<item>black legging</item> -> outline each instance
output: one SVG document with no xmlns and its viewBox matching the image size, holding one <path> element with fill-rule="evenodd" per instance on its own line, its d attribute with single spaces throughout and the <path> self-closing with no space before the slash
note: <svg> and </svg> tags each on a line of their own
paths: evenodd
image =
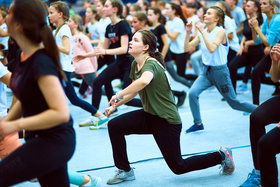
<svg viewBox="0 0 280 187">
<path fill-rule="evenodd" d="M 202 155 L 194 156 L 183 159 L 181 155 L 180 142 L 180 135 L 182 127 L 182 124 L 170 124 L 164 119 L 150 114 L 141 110 L 137 110 L 122 115 L 115 118 L 109 121 L 108 128 L 110 139 L 112 145 L 114 161 L 116 167 L 123 170 L 128 171 L 130 170 L 126 147 L 125 135 L 136 134 L 152 134 L 167 164 L 172 171 L 176 174 L 181 174 L 196 170 L 204 169 L 210 167 L 214 166 L 221 163 L 221 156 L 219 152 L 215 152 Z"/>
<path fill-rule="evenodd" d="M 40 133 L 33 133 L 34 136 L 26 141 L 26 143 L 24 144 L 0 162 L 0 186 L 5 187 L 13 185 L 34 178 L 38 178 L 39 182 L 42 187 L 51 187 L 49 186 L 58 187 L 69 187 L 69 182 L 67 170 L 67 162 L 72 156 L 74 152 L 75 146 L 75 133 L 73 127 L 72 128 L 73 122 L 72 119 L 70 122 L 59 126 L 60 127 L 55 127 L 56 130 L 51 129 L 46 132 Z"/>
<path fill-rule="evenodd" d="M 122 79 L 123 81 L 123 88 L 126 88 L 132 82 L 130 78 L 129 77 L 130 70 L 130 66 L 125 66 L 119 62 L 115 62 L 111 64 L 104 70 L 102 72 L 96 79 L 93 84 L 92 103 L 92 104 L 95 108 L 99 109 L 100 102 L 102 93 L 102 89 L 101 89 L 104 84 L 105 87 L 105 91 L 108 99 L 109 101 L 114 94 L 113 89 L 111 84 L 112 80 L 117 79 Z M 140 99 L 133 99 L 127 103 L 125 104 L 131 106 L 142 107 L 142 103 L 141 103 Z"/>
<path fill-rule="evenodd" d="M 265 126 L 274 123 L 278 123 L 280 120 L 280 112 L 279 108 L 280 104 L 280 96 L 276 96 L 268 100 L 262 104 L 251 114 L 250 119 L 250 135 L 251 147 L 254 165 L 255 169 L 260 170 L 261 174 L 262 186 L 273 187 L 278 187 L 278 173 L 276 160 L 275 155 L 280 152 L 280 131 L 278 127 L 275 128 L 266 134 Z"/>
<path fill-rule="evenodd" d="M 259 96 L 261 84 L 262 83 L 273 85 L 277 85 L 277 83 L 273 83 L 271 79 L 270 78 L 265 76 L 265 72 L 269 72 L 271 65 L 271 60 L 270 55 L 266 55 L 257 63 L 252 73 L 252 90 L 253 100 L 253 104 L 259 105 Z"/>
<path fill-rule="evenodd" d="M 253 47 L 249 47 L 248 52 L 246 53 L 244 53 L 240 56 L 236 56 L 230 61 L 229 61 L 228 65 L 233 86 L 236 91 L 237 72 L 238 68 L 246 66 L 246 69 L 248 65 L 249 66 L 253 67 L 264 57 L 263 48 L 262 46 L 257 46 Z"/>
<path fill-rule="evenodd" d="M 105 55 L 103 56 L 98 58 L 98 70 L 106 64 L 109 65 L 113 63 L 114 63 L 114 56 L 112 55 Z M 83 79 L 81 86 L 80 84 L 79 93 L 82 95 L 84 95 L 89 86 L 93 86 L 92 85 L 88 85 Z"/>
<path fill-rule="evenodd" d="M 183 76 L 184 77 L 186 69 L 186 67 L 187 59 L 189 58 L 189 54 L 188 53 L 176 54 L 172 52 L 171 53 L 172 59 L 174 60 L 177 68 L 177 73 L 179 76 Z"/>
</svg>

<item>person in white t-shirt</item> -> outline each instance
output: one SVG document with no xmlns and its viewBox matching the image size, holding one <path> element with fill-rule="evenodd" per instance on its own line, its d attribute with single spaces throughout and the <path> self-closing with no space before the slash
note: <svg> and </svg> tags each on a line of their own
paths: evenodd
<svg viewBox="0 0 280 187">
<path fill-rule="evenodd" d="M 4 30 L 2 31 L 7 31 L 7 26 L 5 22 L 5 18 L 7 14 L 7 12 L 3 10 L 0 10 L 0 27 Z M 9 37 L 7 36 L 2 36 L 4 37 L 0 37 L 0 43 L 1 43 L 5 46 L 4 50 L 7 50 L 8 48 L 8 43 Z"/>
<path fill-rule="evenodd" d="M 228 63 L 234 58 L 239 51 L 240 50 L 240 46 L 238 37 L 236 31 L 236 27 L 235 22 L 231 14 L 230 8 L 225 2 L 221 1 L 216 3 L 216 6 L 220 7 L 225 13 L 225 19 L 224 21 L 225 29 L 229 42 L 229 49 L 228 58 L 227 56 Z"/>
<path fill-rule="evenodd" d="M 99 19 L 99 15 L 97 14 L 97 10 L 95 6 L 93 4 L 86 9 L 86 18 L 89 22 L 86 24 L 84 29 L 89 33 L 88 36 L 90 37 L 92 45 L 95 46 L 97 46 L 99 43 L 99 38 L 98 29 L 99 25 L 98 23 Z"/>
<path fill-rule="evenodd" d="M 172 3 L 167 3 L 165 7 L 165 13 L 168 18 L 168 20 L 165 27 L 167 33 L 170 46 L 169 47 L 171 54 L 173 60 L 174 60 L 177 67 L 177 72 L 179 76 L 185 76 L 186 64 L 188 56 L 188 55 L 189 54 L 184 51 L 184 39 L 186 35 L 185 26 L 187 22 L 184 16 L 181 8 L 179 5 Z"/>
<path fill-rule="evenodd" d="M 190 128 L 186 130 L 186 133 L 194 132 L 200 130 L 204 129 L 202 122 L 200 113 L 200 109 L 198 100 L 201 93 L 208 88 L 214 85 L 232 108 L 238 110 L 252 112 L 257 107 L 254 105 L 246 102 L 242 102 L 237 99 L 231 81 L 229 71 L 227 65 L 227 57 L 229 45 L 227 39 L 225 30 L 223 29 L 224 23 L 224 11 L 220 8 L 216 6 L 211 6 L 207 11 L 204 17 L 204 22 L 207 28 L 204 28 L 202 23 L 198 22 L 196 26 L 198 30 L 198 34 L 190 43 L 189 40 L 192 27 L 192 23 L 188 23 L 186 26 L 185 50 L 187 51 L 195 47 L 200 43 L 201 45 L 203 68 L 203 74 L 196 79 L 190 90 L 189 95 L 189 101 L 191 110 L 194 120 L 194 124 Z"/>
</svg>

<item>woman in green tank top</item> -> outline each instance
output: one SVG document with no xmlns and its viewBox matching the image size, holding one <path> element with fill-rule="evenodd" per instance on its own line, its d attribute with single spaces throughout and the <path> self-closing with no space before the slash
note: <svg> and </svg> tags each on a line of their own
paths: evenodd
<svg viewBox="0 0 280 187">
<path fill-rule="evenodd" d="M 156 39 L 152 32 L 145 30 L 140 30 L 135 33 L 129 45 L 129 52 L 135 59 L 131 66 L 130 77 L 133 81 L 129 86 L 112 97 L 109 103 L 110 107 L 105 110 L 107 116 L 109 117 L 117 107 L 129 101 L 139 93 L 143 105 L 143 109 L 138 110 L 126 113 L 111 120 L 108 124 L 108 129 L 113 151 L 114 162 L 118 170 L 115 176 L 108 180 L 106 184 L 115 184 L 135 179 L 133 170 L 130 166 L 128 161 L 126 148 L 125 135 L 134 134 L 152 134 L 154 137 L 161 151 L 166 162 L 171 170 L 176 174 L 181 174 L 196 170 L 202 169 L 214 166 L 218 164 L 222 164 L 222 174 L 231 174 L 234 170 L 234 165 L 230 148 L 222 148 L 218 151 L 211 153 L 190 157 L 184 160 L 181 156 L 180 143 L 180 135 L 182 127 L 182 123 L 177 110 L 165 70 L 165 66 L 161 54 L 157 51 L 156 44 Z"/>
</svg>

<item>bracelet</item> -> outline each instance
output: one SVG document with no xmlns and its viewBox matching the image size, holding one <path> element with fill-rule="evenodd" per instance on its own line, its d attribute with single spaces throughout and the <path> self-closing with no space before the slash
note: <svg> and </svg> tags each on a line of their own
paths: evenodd
<svg viewBox="0 0 280 187">
<path fill-rule="evenodd" d="M 118 93 L 117 92 L 116 97 L 119 101 L 121 101 L 125 98 L 122 98 L 122 99 L 118 97 Z"/>
</svg>

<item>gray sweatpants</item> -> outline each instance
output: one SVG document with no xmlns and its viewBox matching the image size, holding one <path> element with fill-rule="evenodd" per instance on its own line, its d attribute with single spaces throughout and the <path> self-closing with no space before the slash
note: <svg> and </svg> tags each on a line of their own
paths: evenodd
<svg viewBox="0 0 280 187">
<path fill-rule="evenodd" d="M 236 96 L 230 77 L 230 74 L 227 65 L 215 66 L 209 66 L 203 65 L 203 73 L 196 79 L 189 92 L 189 102 L 192 114 L 194 119 L 194 123 L 200 123 L 202 122 L 200 112 L 199 99 L 199 95 L 205 90 L 213 85 L 215 85 L 215 86 L 231 107 L 232 108 L 238 110 L 249 112 L 251 113 L 253 111 L 258 107 L 254 105 L 246 102 L 239 101 Z"/>
</svg>

